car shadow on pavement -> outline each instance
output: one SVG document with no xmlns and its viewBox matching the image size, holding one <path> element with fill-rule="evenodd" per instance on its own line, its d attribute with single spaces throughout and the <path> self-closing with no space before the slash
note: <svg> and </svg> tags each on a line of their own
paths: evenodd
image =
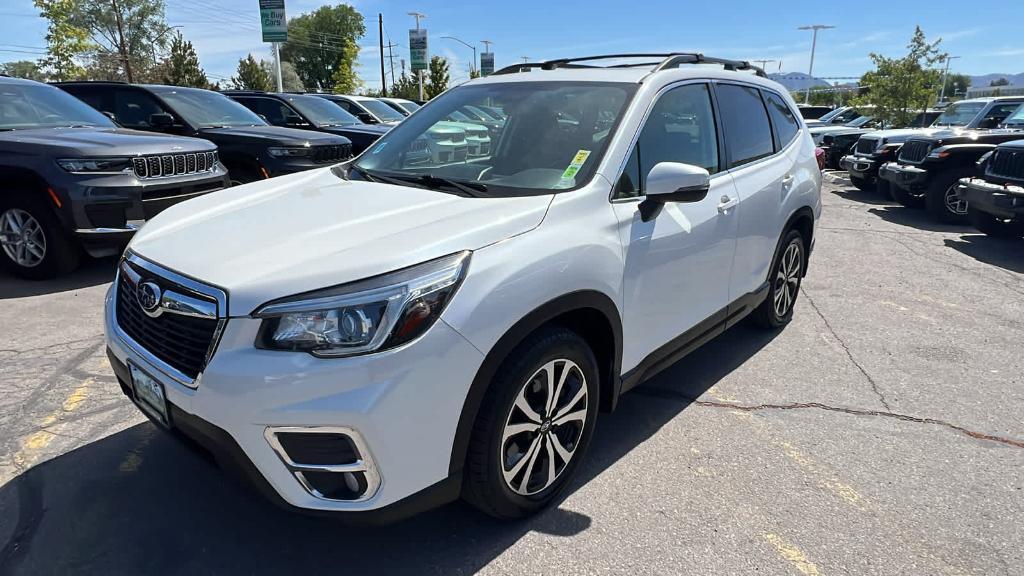
<svg viewBox="0 0 1024 576">
<path fill-rule="evenodd" d="M 897 204 L 881 208 L 870 208 L 868 212 L 888 222 L 927 231 L 946 233 L 962 233 L 971 228 L 965 224 L 947 224 L 934 221 L 924 209 L 910 208 Z"/>
<path fill-rule="evenodd" d="M 75 290 L 112 282 L 117 264 L 117 258 L 105 258 L 99 259 L 83 258 L 81 266 L 73 272 L 65 276 L 47 280 L 28 280 L 13 276 L 4 270 L 0 270 L 0 300 L 6 299 L 28 297 Z"/>
<path fill-rule="evenodd" d="M 945 245 L 981 262 L 1024 275 L 1024 240 L 997 238 L 982 234 L 962 235 L 959 240 L 949 239 L 944 240 Z"/>
<path fill-rule="evenodd" d="M 855 188 L 841 189 L 831 191 L 833 194 L 844 199 L 872 205 L 885 206 L 896 206 L 892 200 L 878 192 L 874 191 L 865 191 Z"/>
<path fill-rule="evenodd" d="M 464 574 L 476 572 L 532 531 L 568 538 L 592 527 L 591 517 L 557 506 L 533 518 L 514 522 L 495 521 L 458 502 L 387 527 L 351 526 L 332 518 L 310 517 L 282 510 L 220 471 L 210 457 L 145 422 L 62 455 L 28 470 L 0 489 L 0 574 L 279 574 L 339 572 L 354 574 Z M 770 342 L 777 334 L 739 325 L 621 399 L 618 411 L 602 416 L 586 461 L 566 496 L 598 476 L 655 433 L 704 392 Z M 658 396 L 658 403 L 643 396 Z"/>
</svg>

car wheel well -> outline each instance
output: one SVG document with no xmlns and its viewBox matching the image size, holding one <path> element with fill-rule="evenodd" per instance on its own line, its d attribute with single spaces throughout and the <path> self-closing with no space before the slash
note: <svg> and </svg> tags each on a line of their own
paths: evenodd
<svg viewBox="0 0 1024 576">
<path fill-rule="evenodd" d="M 780 236 L 779 243 L 788 234 L 790 230 L 798 230 L 801 234 L 804 246 L 804 261 L 801 273 L 801 276 L 805 276 L 808 267 L 811 248 L 813 243 L 814 221 L 813 213 L 809 207 L 803 207 L 795 212 L 789 219 Z"/>
<path fill-rule="evenodd" d="M 5 188 L 16 191 L 32 191 L 42 193 L 46 191 L 47 185 L 44 179 L 34 172 L 25 168 L 4 167 L 0 169 L 0 177 L 5 183 Z"/>
<path fill-rule="evenodd" d="M 449 468 L 451 474 L 460 473 L 463 467 L 471 433 L 484 397 L 500 366 L 519 344 L 538 331 L 554 325 L 572 330 L 587 342 L 598 361 L 600 373 L 600 407 L 603 412 L 613 410 L 619 390 L 619 371 L 621 363 L 622 335 L 621 321 L 618 310 L 611 298 L 601 292 L 585 290 L 567 294 L 546 303 L 526 315 L 503 334 L 486 355 L 467 393 L 454 438 Z"/>
</svg>

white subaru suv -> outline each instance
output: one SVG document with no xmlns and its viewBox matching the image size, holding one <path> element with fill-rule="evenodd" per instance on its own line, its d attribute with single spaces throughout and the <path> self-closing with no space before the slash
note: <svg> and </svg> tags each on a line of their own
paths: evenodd
<svg viewBox="0 0 1024 576">
<path fill-rule="evenodd" d="M 600 66 L 601 57 L 518 65 L 447 91 L 347 163 L 229 189 L 170 207 L 140 230 L 125 253 L 106 301 L 107 352 L 124 391 L 152 420 L 197 440 L 227 466 L 239 469 L 272 499 L 291 508 L 390 520 L 461 497 L 492 516 L 525 517 L 553 501 L 573 480 L 602 412 L 613 410 L 619 396 L 749 315 L 772 329 L 789 323 L 813 243 L 822 185 L 811 139 L 787 91 L 747 63 L 675 53 L 643 56 L 635 65 Z M 416 141 L 463 106 L 485 107 L 499 117 L 488 156 L 424 165 Z"/>
</svg>

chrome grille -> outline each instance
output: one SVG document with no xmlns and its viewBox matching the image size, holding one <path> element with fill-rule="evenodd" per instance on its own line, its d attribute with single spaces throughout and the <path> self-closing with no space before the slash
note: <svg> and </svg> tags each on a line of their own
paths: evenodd
<svg viewBox="0 0 1024 576">
<path fill-rule="evenodd" d="M 872 154 L 878 146 L 878 139 L 874 138 L 860 137 L 857 142 L 855 152 L 859 154 Z"/>
<path fill-rule="evenodd" d="M 141 179 L 167 177 L 208 172 L 215 169 L 217 158 L 217 152 L 202 152 L 198 153 L 188 153 L 139 157 L 133 158 L 133 169 L 137 177 Z"/>
<path fill-rule="evenodd" d="M 986 172 L 991 175 L 1019 180 L 1024 180 L 1024 149 L 997 149 L 989 160 Z"/>
<path fill-rule="evenodd" d="M 932 147 L 932 142 L 924 140 L 908 140 L 902 147 L 898 158 L 900 162 L 915 163 L 919 163 L 925 159 Z"/>
</svg>

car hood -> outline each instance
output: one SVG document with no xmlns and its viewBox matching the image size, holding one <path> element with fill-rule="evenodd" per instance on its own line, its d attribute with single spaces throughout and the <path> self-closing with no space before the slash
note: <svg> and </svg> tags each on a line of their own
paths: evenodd
<svg viewBox="0 0 1024 576">
<path fill-rule="evenodd" d="M 31 146 L 44 147 L 56 154 L 83 156 L 130 156 L 154 154 L 165 154 L 173 152 L 188 152 L 211 151 L 217 148 L 211 143 L 201 139 L 175 136 L 171 136 L 118 128 L 41 128 L 0 132 L 0 142 L 16 143 L 20 147 Z"/>
<path fill-rule="evenodd" d="M 204 128 L 199 131 L 204 138 L 208 138 L 215 142 L 264 142 L 269 145 L 299 146 L 312 145 L 335 145 L 349 143 L 346 138 L 332 134 L 315 131 L 273 126 L 245 126 L 241 127 Z"/>
<path fill-rule="evenodd" d="M 247 315 L 271 300 L 375 276 L 464 250 L 474 250 L 528 231 L 540 225 L 553 195 L 511 198 L 467 198 L 425 189 L 341 179 L 326 167 L 218 191 L 168 208 L 150 221 L 136 234 L 129 247 L 136 254 L 177 272 L 224 289 L 228 293 L 230 316 Z"/>
<path fill-rule="evenodd" d="M 1024 131 L 1017 129 L 994 129 L 992 130 L 941 130 L 922 137 L 912 137 L 916 140 L 930 140 L 937 146 L 960 144 L 997 144 L 1018 139 L 1024 136 Z"/>
<path fill-rule="evenodd" d="M 377 136 L 385 134 L 391 130 L 392 126 L 380 125 L 358 124 L 350 124 L 339 126 L 330 126 L 319 129 L 344 135 L 346 133 L 360 133 L 373 135 Z"/>
<path fill-rule="evenodd" d="M 887 143 L 896 142 L 902 142 L 912 137 L 917 137 L 922 136 L 926 137 L 943 130 L 940 128 L 906 128 L 902 129 L 876 130 L 865 134 L 866 137 L 885 139 Z"/>
</svg>

